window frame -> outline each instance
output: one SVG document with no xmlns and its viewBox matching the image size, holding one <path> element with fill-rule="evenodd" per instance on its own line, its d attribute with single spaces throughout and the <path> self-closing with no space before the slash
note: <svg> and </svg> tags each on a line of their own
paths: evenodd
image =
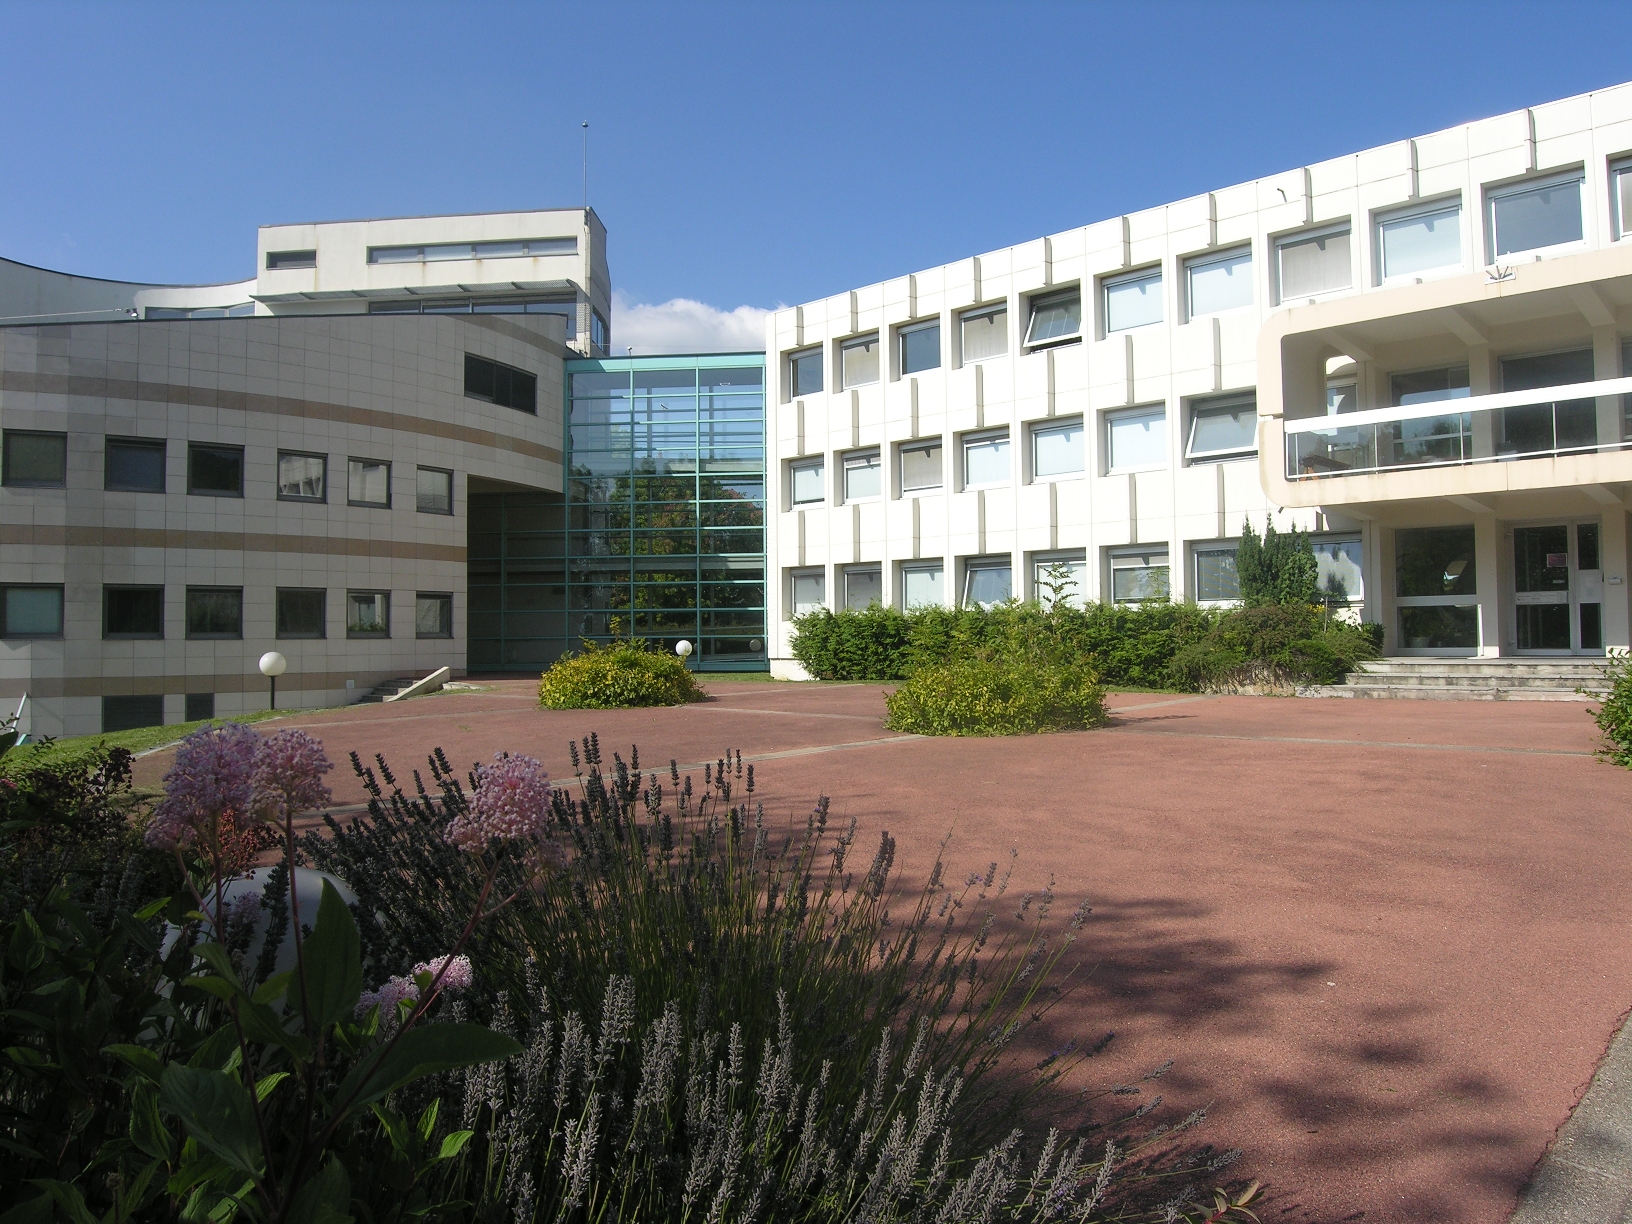
<svg viewBox="0 0 1632 1224">
<path fill-rule="evenodd" d="M 103 585 L 102 612 L 102 639 L 110 641 L 137 640 L 164 640 L 165 588 L 163 584 L 133 584 L 113 583 Z M 157 592 L 159 597 L 158 631 L 125 632 L 115 632 L 110 627 L 110 596 L 115 592 Z"/>
<path fill-rule="evenodd" d="M 937 437 L 929 439 L 907 441 L 897 444 L 896 474 L 902 497 L 915 496 L 945 489 L 946 482 L 944 438 Z M 905 457 L 908 452 L 935 450 L 941 452 L 937 463 L 938 481 L 931 485 L 907 485 L 905 471 Z"/>
<path fill-rule="evenodd" d="M 1614 224 L 1614 241 L 1619 242 L 1632 237 L 1632 217 L 1628 216 L 1626 195 L 1632 192 L 1632 157 L 1611 158 L 1608 166 L 1611 212 Z M 1621 181 L 1624 177 L 1628 184 L 1628 192 L 1621 191 Z"/>
<path fill-rule="evenodd" d="M 897 366 L 900 378 L 942 368 L 944 364 L 944 339 L 941 333 L 941 317 L 937 316 L 901 325 L 895 329 Z M 936 332 L 935 359 L 932 365 L 920 366 L 910 370 L 907 367 L 907 337 L 930 331 Z"/>
<path fill-rule="evenodd" d="M 1194 602 L 1202 606 L 1221 607 L 1240 602 L 1238 571 L 1237 576 L 1237 595 L 1233 598 L 1216 599 L 1203 596 L 1200 569 L 1201 557 L 1208 555 L 1228 554 L 1234 557 L 1238 555 L 1240 540 L 1236 538 L 1206 541 L 1192 541 L 1190 545 L 1191 560 L 1190 573 L 1192 582 L 1189 593 Z"/>
<path fill-rule="evenodd" d="M 66 431 L 59 431 L 7 428 L 0 432 L 0 485 L 10 488 L 63 489 L 67 488 L 68 460 Z M 60 441 L 62 450 L 62 479 L 49 481 L 22 479 L 13 475 L 12 440 L 20 437 L 37 438 L 52 438 Z"/>
<path fill-rule="evenodd" d="M 1556 171 L 1493 186 L 1484 186 L 1485 251 L 1488 265 L 1495 266 L 1506 260 L 1523 259 L 1579 249 L 1586 245 L 1589 235 L 1585 166 L 1575 169 Z M 1496 203 L 1500 200 L 1569 184 L 1576 183 L 1580 214 L 1581 237 L 1543 246 L 1496 253 L 1500 238 L 1496 224 Z"/>
<path fill-rule="evenodd" d="M 202 640 L 239 641 L 244 640 L 243 627 L 243 587 L 212 584 L 189 585 L 185 587 L 183 616 L 184 640 Z M 236 632 L 194 632 L 192 628 L 191 606 L 194 594 L 234 592 L 237 596 L 238 626 Z"/>
<path fill-rule="evenodd" d="M 864 611 L 875 603 L 884 608 L 883 568 L 881 563 L 861 563 L 843 566 L 840 572 L 843 591 L 845 610 Z M 877 577 L 878 595 L 876 599 L 858 607 L 851 602 L 850 583 L 852 576 L 865 576 Z"/>
<path fill-rule="evenodd" d="M 1275 260 L 1275 285 L 1278 304 L 1284 305 L 1290 300 L 1296 302 L 1317 300 L 1355 291 L 1355 246 L 1353 217 L 1345 220 L 1301 229 L 1278 235 L 1274 238 Z M 1348 273 L 1349 279 L 1347 285 L 1321 290 L 1315 293 L 1288 295 L 1285 288 L 1284 263 L 1284 251 L 1286 247 L 1341 234 L 1347 235 L 1349 239 Z"/>
<path fill-rule="evenodd" d="M 1161 263 L 1099 277 L 1099 302 L 1101 313 L 1102 335 L 1107 336 L 1140 330 L 1166 323 L 1165 272 Z M 1115 327 L 1111 326 L 1111 292 L 1117 288 L 1145 283 L 1154 281 L 1157 285 L 1160 316 L 1155 320 Z"/>
<path fill-rule="evenodd" d="M 957 313 L 958 328 L 959 360 L 960 365 L 978 364 L 1009 355 L 1009 329 L 1008 324 L 1009 304 L 1007 299 L 985 305 L 967 308 Z M 1001 332 L 1003 339 L 1003 348 L 1000 352 L 972 358 L 968 356 L 964 333 L 964 325 L 966 320 L 988 317 L 999 313 L 1004 316 Z"/>
<path fill-rule="evenodd" d="M 839 454 L 840 474 L 840 497 L 843 504 L 871 502 L 883 499 L 886 493 L 881 448 L 873 447 Z M 875 494 L 851 495 L 849 485 L 849 475 L 852 469 L 859 470 L 870 466 L 877 474 L 878 490 Z"/>
<path fill-rule="evenodd" d="M 242 500 L 245 496 L 244 489 L 246 477 L 246 447 L 239 445 L 188 441 L 188 446 L 186 479 L 188 496 L 212 497 Z M 194 476 L 194 456 L 205 452 L 214 452 L 224 455 L 230 452 L 235 453 L 238 461 L 238 486 L 236 492 L 196 487 Z"/>
<path fill-rule="evenodd" d="M 787 570 L 788 580 L 787 619 L 792 620 L 809 612 L 828 609 L 827 595 L 826 572 L 824 567 L 791 567 Z M 797 596 L 797 584 L 799 579 L 817 579 L 821 587 L 821 597 L 819 602 L 809 607 L 803 612 L 799 611 L 799 602 Z"/>
<path fill-rule="evenodd" d="M 1063 417 L 1045 419 L 1029 423 L 1027 455 L 1030 465 L 1030 482 L 1036 484 L 1046 484 L 1064 480 L 1084 479 L 1087 475 L 1088 448 L 1085 416 L 1080 414 Z M 1078 468 L 1055 473 L 1039 474 L 1038 467 L 1037 446 L 1039 440 L 1053 434 L 1066 433 L 1073 429 L 1078 432 L 1082 463 Z"/>
<path fill-rule="evenodd" d="M 65 583 L 0 583 L 0 640 L 30 641 L 37 640 L 63 640 L 65 636 L 66 607 Z M 7 594 L 12 590 L 44 590 L 55 591 L 57 598 L 57 627 L 55 632 L 29 633 L 13 631 L 9 621 Z"/>
<path fill-rule="evenodd" d="M 1148 546 L 1132 545 L 1114 547 L 1106 549 L 1106 564 L 1109 578 L 1108 591 L 1111 603 L 1139 605 L 1148 602 L 1157 602 L 1163 599 L 1171 600 L 1173 592 L 1171 558 L 1171 546 L 1166 544 Z M 1116 575 L 1119 570 L 1152 570 L 1163 567 L 1168 573 L 1166 594 L 1145 599 L 1120 599 L 1116 590 Z M 1117 565 L 1118 560 L 1135 557 L 1146 559 L 1142 565 Z M 1150 559 L 1160 554 L 1165 562 L 1159 567 L 1151 563 Z"/>
<path fill-rule="evenodd" d="M 1021 346 L 1023 352 L 1033 352 L 1074 343 L 1081 343 L 1084 337 L 1082 310 L 1082 287 L 1079 283 L 1072 286 L 1042 290 L 1026 296 L 1027 312 L 1027 323 Z M 1067 301 L 1074 297 L 1077 302 L 1078 323 L 1074 333 L 1037 340 L 1032 338 L 1039 311 L 1055 304 Z"/>
<path fill-rule="evenodd" d="M 391 636 L 391 591 L 383 589 L 356 589 L 348 588 L 346 592 L 345 618 L 346 622 L 346 635 L 348 640 L 389 640 Z M 383 606 L 382 630 L 376 631 L 353 628 L 353 600 L 360 596 L 370 597 L 381 601 Z"/>
<path fill-rule="evenodd" d="M 1187 257 L 1182 260 L 1185 320 L 1191 321 L 1223 315 L 1257 306 L 1256 257 L 1253 243 L 1249 241 Z M 1247 256 L 1249 296 L 1248 302 L 1220 310 L 1200 312 L 1195 310 L 1192 274 L 1194 270 L 1225 263 L 1239 258 L 1243 253 Z"/>
<path fill-rule="evenodd" d="M 1086 607 L 1089 590 L 1087 548 L 1078 548 L 1031 553 L 1029 557 L 1029 575 L 1031 599 L 1046 608 L 1053 607 L 1052 603 L 1044 604 L 1045 590 L 1041 581 L 1043 570 L 1052 565 L 1060 564 L 1079 567 L 1080 577 L 1078 584 L 1077 603 L 1072 604 L 1067 596 L 1067 606 Z"/>
<path fill-rule="evenodd" d="M 786 355 L 789 401 L 825 393 L 825 382 L 824 347 L 819 344 L 789 351 Z M 808 363 L 814 363 L 818 385 L 812 390 L 800 390 L 799 370 Z"/>
<path fill-rule="evenodd" d="M 1359 574 L 1361 587 L 1358 597 L 1351 594 L 1341 603 L 1331 600 L 1317 587 L 1317 597 L 1329 607 L 1361 608 L 1365 602 L 1364 538 L 1362 532 L 1332 532 L 1310 533 L 1309 540 L 1312 548 L 1342 544 L 1353 544 L 1358 546 L 1360 550 Z"/>
<path fill-rule="evenodd" d="M 933 607 L 945 607 L 946 587 L 946 567 L 943 559 L 918 559 L 899 563 L 899 587 L 897 593 L 899 605 L 902 611 L 907 612 L 914 608 Z M 939 575 L 941 594 L 938 602 L 929 604 L 907 604 L 908 574 L 934 572 Z"/>
<path fill-rule="evenodd" d="M 973 606 L 988 609 L 1004 602 L 1011 602 L 1015 599 L 1014 584 L 1014 567 L 1012 555 L 994 554 L 986 554 L 963 559 L 962 578 L 958 607 L 965 608 Z M 971 600 L 971 588 L 977 573 L 1000 570 L 1007 571 L 1009 575 L 1009 593 L 1007 599 L 986 604 Z"/>
<path fill-rule="evenodd" d="M 1457 273 L 1466 270 L 1467 236 L 1463 222 L 1464 204 L 1459 192 L 1430 201 L 1415 203 L 1407 207 L 1376 211 L 1372 215 L 1372 242 L 1374 253 L 1376 284 L 1380 286 L 1407 284 Z M 1383 229 L 1385 225 L 1450 214 L 1457 214 L 1459 227 L 1457 262 L 1417 271 L 1390 274 L 1387 269 L 1387 251 Z"/>
<path fill-rule="evenodd" d="M 291 249 L 266 252 L 264 266 L 266 271 L 299 270 L 316 269 L 317 249 Z"/>
<path fill-rule="evenodd" d="M 1104 471 L 1106 475 L 1117 475 L 1170 469 L 1171 463 L 1171 441 L 1166 435 L 1167 407 L 1165 403 L 1110 410 L 1103 413 Z M 1112 440 L 1113 423 L 1140 417 L 1160 417 L 1163 423 L 1163 443 L 1164 457 L 1160 463 L 1122 466 L 1115 463 L 1115 450 Z"/>
<path fill-rule="evenodd" d="M 415 591 L 415 640 L 450 640 L 455 637 L 453 620 L 454 596 L 452 592 L 426 592 Z M 446 609 L 446 632 L 426 633 L 420 630 L 420 603 L 433 599 Z"/>
<path fill-rule="evenodd" d="M 1256 442 L 1256 428 L 1257 408 L 1255 390 L 1211 396 L 1194 397 L 1185 404 L 1186 424 L 1184 462 L 1186 466 L 1255 458 L 1259 452 Z M 1208 414 L 1222 414 L 1231 410 L 1249 406 L 1254 419 L 1254 441 L 1251 447 L 1197 452 L 1194 448 L 1197 420 Z"/>
<path fill-rule="evenodd" d="M 274 589 L 274 640 L 327 640 L 327 588 L 293 587 L 279 587 Z M 302 594 L 309 595 L 314 593 L 320 596 L 322 612 L 320 627 L 317 633 L 294 632 L 286 630 L 283 626 L 282 598 L 286 594 Z"/>
<path fill-rule="evenodd" d="M 104 491 L 155 493 L 164 494 L 167 488 L 168 439 L 115 435 L 105 435 L 104 440 Z M 160 456 L 159 482 L 157 487 L 112 483 L 110 459 L 114 449 L 119 447 L 156 453 Z"/>
<path fill-rule="evenodd" d="M 828 501 L 825 468 L 825 456 L 792 459 L 788 462 L 790 505 L 796 507 L 823 505 Z M 817 474 L 817 484 L 821 491 L 821 497 L 801 499 L 798 496 L 798 472 L 815 470 Z"/>
<path fill-rule="evenodd" d="M 466 351 L 464 355 L 463 376 L 463 395 L 468 398 L 537 417 L 538 375 L 534 372 Z M 472 372 L 484 365 L 509 374 L 511 394 L 508 398 L 500 398 L 496 372 L 494 376 L 494 391 L 491 396 L 472 390 Z M 517 374 L 527 381 L 523 385 L 530 387 L 531 391 L 526 404 L 519 403 L 515 394 Z"/>
<path fill-rule="evenodd" d="M 298 451 L 280 448 L 276 453 L 276 466 L 274 474 L 276 491 L 276 500 L 312 504 L 327 504 L 329 484 L 328 475 L 328 455 L 324 453 Z M 315 497 L 284 493 L 280 467 L 285 456 L 294 458 L 319 459 L 322 464 L 322 495 Z"/>
<path fill-rule="evenodd" d="M 453 469 L 444 469 L 437 467 L 416 464 L 416 490 L 415 505 L 417 513 L 433 514 L 451 517 L 455 515 L 455 474 Z M 419 476 L 424 473 L 432 473 L 446 477 L 447 489 L 447 509 L 426 509 L 421 502 L 419 487 Z"/>
<path fill-rule="evenodd" d="M 875 385 L 881 380 L 883 372 L 882 368 L 881 337 L 878 329 L 851 337 L 840 342 L 838 348 L 840 383 L 840 390 L 846 390 Z M 874 376 L 867 381 L 850 382 L 847 357 L 850 352 L 866 348 L 873 346 L 875 365 Z"/>
<path fill-rule="evenodd" d="M 971 431 L 959 435 L 958 443 L 960 463 L 961 490 L 976 490 L 1007 487 L 1015 484 L 1014 460 L 1011 431 L 1008 426 Z M 1003 479 L 995 481 L 975 482 L 969 479 L 969 454 L 971 448 L 986 445 L 998 441 L 1004 442 L 1007 471 Z"/>
<path fill-rule="evenodd" d="M 347 456 L 347 505 L 352 507 L 388 509 L 392 509 L 393 482 L 392 461 L 381 460 L 357 456 Z M 384 502 L 363 501 L 354 497 L 352 491 L 354 473 L 353 466 L 368 464 L 384 466 L 386 475 L 386 496 Z"/>
</svg>

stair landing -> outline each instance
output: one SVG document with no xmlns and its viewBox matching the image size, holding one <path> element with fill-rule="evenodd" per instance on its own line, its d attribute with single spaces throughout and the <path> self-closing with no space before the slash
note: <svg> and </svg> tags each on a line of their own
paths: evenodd
<svg viewBox="0 0 1632 1224">
<path fill-rule="evenodd" d="M 1465 700 L 1595 701 L 1605 688 L 1606 659 L 1577 657 L 1537 658 L 1451 658 L 1395 657 L 1363 662 L 1344 684 L 1298 686 L 1297 695 L 1309 697 Z"/>
</svg>

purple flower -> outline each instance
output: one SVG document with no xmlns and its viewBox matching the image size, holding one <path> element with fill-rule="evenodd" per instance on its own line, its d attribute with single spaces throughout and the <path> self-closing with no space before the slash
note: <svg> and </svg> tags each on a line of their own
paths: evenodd
<svg viewBox="0 0 1632 1224">
<path fill-rule="evenodd" d="M 438 991 L 458 992 L 468 988 L 473 980 L 473 970 L 469 957 L 462 955 L 453 957 L 439 957 L 415 965 L 410 976 L 393 975 L 375 991 L 363 992 L 355 1009 L 358 1016 L 365 1015 L 370 1008 L 379 1006 L 382 1026 L 389 1029 L 397 1023 L 399 1003 L 418 1002 L 420 989 L 415 979 L 421 974 L 430 974 L 433 980 L 446 963 L 447 967 L 438 985 Z"/>
<path fill-rule="evenodd" d="M 219 726 L 202 728 L 182 740 L 171 769 L 164 779 L 165 797 L 158 805 L 146 832 L 147 844 L 166 851 L 193 842 L 200 829 L 213 821 L 242 814 L 248 808 L 251 792 L 251 776 L 261 739 L 242 724 L 228 723 Z"/>
<path fill-rule="evenodd" d="M 462 955 L 454 957 L 437 957 L 428 962 L 422 962 L 414 966 L 413 976 L 417 978 L 421 974 L 430 974 L 433 980 L 441 973 L 438 989 L 453 992 L 457 992 L 469 988 L 473 980 L 473 970 L 469 957 Z"/>
<path fill-rule="evenodd" d="M 333 797 L 321 777 L 333 768 L 323 750 L 321 741 L 298 729 L 289 729 L 278 732 L 264 741 L 256 758 L 251 781 L 253 809 L 264 818 L 282 821 L 287 816 L 328 804 Z"/>
<path fill-rule="evenodd" d="M 547 827 L 551 789 L 547 773 L 538 760 L 527 756 L 499 753 L 493 765 L 477 767 L 477 786 L 468 810 L 455 817 L 444 833 L 448 841 L 464 850 L 480 852 L 491 839 L 509 840 L 541 836 Z"/>
</svg>

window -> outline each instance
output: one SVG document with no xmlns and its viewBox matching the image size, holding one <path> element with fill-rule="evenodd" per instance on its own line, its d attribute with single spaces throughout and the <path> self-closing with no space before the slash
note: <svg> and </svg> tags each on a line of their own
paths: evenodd
<svg viewBox="0 0 1632 1224">
<path fill-rule="evenodd" d="M 1469 653 L 1478 649 L 1479 637 L 1474 530 L 1473 526 L 1405 529 L 1395 531 L 1396 558 L 1395 562 L 1399 647 L 1405 650 L 1455 651 Z"/>
<path fill-rule="evenodd" d="M 393 246 L 373 247 L 369 249 L 368 262 L 374 264 L 501 258 L 535 257 L 577 254 L 577 237 L 558 237 L 466 243 L 448 243 L 412 246 Z"/>
<path fill-rule="evenodd" d="M 1160 267 L 1102 280 L 1104 326 L 1107 334 L 1160 323 L 1164 318 L 1161 268 Z"/>
<path fill-rule="evenodd" d="M 416 508 L 418 512 L 448 515 L 453 515 L 453 471 L 419 466 L 417 471 Z"/>
<path fill-rule="evenodd" d="M 864 610 L 871 606 L 882 602 L 882 576 L 880 567 L 851 567 L 844 570 L 845 607 L 852 610 Z"/>
<path fill-rule="evenodd" d="M 1357 384 L 1353 382 L 1334 382 L 1327 385 L 1327 415 L 1334 415 L 1358 411 Z"/>
<path fill-rule="evenodd" d="M 188 586 L 185 595 L 185 621 L 186 637 L 190 639 L 207 639 L 240 640 L 242 636 L 242 587 L 198 587 Z"/>
<path fill-rule="evenodd" d="M 108 733 L 164 725 L 163 694 L 142 694 L 138 695 L 109 695 L 101 697 L 102 713 L 102 733 Z"/>
<path fill-rule="evenodd" d="M 390 593 L 382 591 L 347 591 L 347 638 L 389 638 L 389 621 Z"/>
<path fill-rule="evenodd" d="M 278 500 L 302 501 L 322 503 L 326 501 L 326 477 L 327 455 L 279 451 L 277 476 L 278 484 Z"/>
<path fill-rule="evenodd" d="M 791 574 L 791 606 L 794 617 L 800 616 L 825 608 L 825 573 L 819 569 L 810 571 L 796 571 Z"/>
<path fill-rule="evenodd" d="M 1632 161 L 1612 167 L 1611 174 L 1612 196 L 1612 210 L 1616 219 L 1616 237 L 1622 239 L 1632 236 Z"/>
<path fill-rule="evenodd" d="M 920 607 L 939 606 L 944 605 L 943 584 L 943 567 L 940 561 L 929 563 L 916 563 L 902 566 L 902 600 L 904 609 L 909 610 Z"/>
<path fill-rule="evenodd" d="M 163 639 L 163 586 L 105 586 L 103 637 L 109 639 L 131 638 L 152 639 Z"/>
<path fill-rule="evenodd" d="M 991 558 L 987 559 L 973 559 L 966 563 L 963 602 L 964 606 L 978 606 L 988 608 L 1012 599 L 1012 571 L 1010 558 Z"/>
<path fill-rule="evenodd" d="M 0 480 L 6 487 L 66 487 L 66 434 L 15 430 L 8 430 L 3 433 Z"/>
<path fill-rule="evenodd" d="M 453 637 L 453 596 L 449 593 L 416 593 L 416 639 L 447 639 Z"/>
<path fill-rule="evenodd" d="M 1247 246 L 1218 254 L 1194 258 L 1185 263 L 1188 298 L 1188 315 L 1193 319 L 1252 305 L 1254 300 L 1251 247 Z"/>
<path fill-rule="evenodd" d="M 265 266 L 267 270 L 315 269 L 317 254 L 315 249 L 300 250 L 268 251 L 265 258 Z"/>
<path fill-rule="evenodd" d="M 590 338 L 592 346 L 605 352 L 609 347 L 610 341 L 609 329 L 607 323 L 598 310 L 592 308 L 590 312 L 591 333 Z M 568 331 L 569 337 L 576 337 L 576 325 L 575 320 L 569 327 Z"/>
<path fill-rule="evenodd" d="M 465 358 L 465 396 L 536 415 L 537 378 L 534 374 L 466 353 Z"/>
<path fill-rule="evenodd" d="M 1361 538 L 1357 535 L 1312 538 L 1311 543 L 1317 562 L 1317 590 L 1322 598 L 1332 604 L 1361 604 L 1364 598 Z"/>
<path fill-rule="evenodd" d="M 789 355 L 789 379 L 792 399 L 819 394 L 824 390 L 823 351 L 821 346 Z"/>
<path fill-rule="evenodd" d="M 1350 288 L 1352 284 L 1351 237 L 1349 228 L 1282 239 L 1277 245 L 1281 300 L 1308 298 Z"/>
<path fill-rule="evenodd" d="M 796 505 L 819 503 L 825 499 L 824 480 L 824 463 L 820 459 L 813 461 L 801 462 L 790 465 L 792 502 Z"/>
<path fill-rule="evenodd" d="M 1025 341 L 1027 348 L 1081 340 L 1081 295 L 1078 287 L 1066 291 L 1034 297 L 1030 302 L 1030 314 Z"/>
<path fill-rule="evenodd" d="M 939 368 L 941 364 L 941 332 L 939 320 L 899 328 L 898 333 L 900 371 L 903 376 L 929 369 Z"/>
<path fill-rule="evenodd" d="M 243 447 L 223 446 L 193 443 L 188 447 L 188 493 L 192 495 L 242 498 L 243 494 L 244 452 Z"/>
<path fill-rule="evenodd" d="M 844 456 L 843 461 L 843 476 L 844 498 L 846 502 L 862 499 L 879 497 L 881 493 L 881 459 L 878 450 Z"/>
<path fill-rule="evenodd" d="M 1491 190 L 1487 193 L 1490 233 L 1490 257 L 1492 262 L 1509 253 L 1534 251 L 1582 241 L 1584 235 L 1581 201 L 1582 175 L 1576 172 L 1568 175 Z"/>
<path fill-rule="evenodd" d="M 275 632 L 278 639 L 322 639 L 326 637 L 326 590 L 321 588 L 277 588 L 275 595 Z"/>
<path fill-rule="evenodd" d="M 1061 599 L 1068 605 L 1080 607 L 1085 603 L 1087 588 L 1086 580 L 1087 572 L 1085 553 L 1080 551 L 1066 554 L 1039 555 L 1033 558 L 1032 585 L 1034 599 L 1045 608 L 1053 606 L 1056 598 Z"/>
<path fill-rule="evenodd" d="M 960 317 L 960 337 L 962 361 L 966 364 L 1005 355 L 1007 351 L 1007 305 L 997 305 L 964 312 Z"/>
<path fill-rule="evenodd" d="M 1192 401 L 1190 427 L 1185 456 L 1190 462 L 1207 462 L 1256 454 L 1256 403 L 1254 394 Z"/>
<path fill-rule="evenodd" d="M 206 319 L 211 318 L 246 317 L 256 314 L 254 302 L 249 302 L 223 306 L 218 306 L 187 308 L 171 308 L 150 306 L 143 309 L 144 320 Z"/>
<path fill-rule="evenodd" d="M 938 440 L 933 442 L 905 444 L 900 448 L 900 464 L 902 493 L 939 488 L 943 485 L 943 466 L 942 445 Z"/>
<path fill-rule="evenodd" d="M 1170 576 L 1167 548 L 1154 548 L 1129 548 L 1112 552 L 1110 558 L 1112 596 L 1115 603 L 1133 603 L 1170 598 Z"/>
<path fill-rule="evenodd" d="M 963 480 L 965 487 L 1003 484 L 1009 482 L 1009 438 L 1007 430 L 969 435 L 963 437 Z"/>
<path fill-rule="evenodd" d="M 1377 222 L 1377 241 L 1380 278 L 1384 281 L 1418 276 L 1426 272 L 1459 267 L 1463 261 L 1461 240 L 1460 203 L 1452 202 L 1410 212 L 1379 218 Z"/>
<path fill-rule="evenodd" d="M 63 634 L 64 587 L 60 585 L 0 585 L 0 613 L 0 638 L 60 638 Z"/>
<path fill-rule="evenodd" d="M 348 501 L 349 505 L 390 508 L 390 476 L 391 466 L 389 462 L 368 459 L 352 458 L 348 460 Z"/>
<path fill-rule="evenodd" d="M 105 441 L 105 490 L 156 492 L 165 492 L 166 442 L 162 439 L 129 439 L 108 437 Z"/>
<path fill-rule="evenodd" d="M 1595 399 L 1589 398 L 1510 407 L 1500 410 L 1498 454 L 1527 454 L 1563 449 L 1595 448 L 1597 443 L 1597 412 Z M 1593 381 L 1595 364 L 1591 348 L 1508 358 L 1500 360 L 1501 386 L 1504 393 Z"/>
<path fill-rule="evenodd" d="M 575 339 L 577 332 L 577 305 L 574 299 L 535 296 L 515 297 L 482 296 L 445 299 L 408 298 L 371 301 L 368 306 L 369 314 L 505 314 L 558 315 L 565 319 L 567 340 Z"/>
<path fill-rule="evenodd" d="M 1167 448 L 1165 432 L 1165 407 L 1107 414 L 1107 470 L 1112 473 L 1161 467 L 1167 464 Z"/>
<path fill-rule="evenodd" d="M 202 693 L 186 693 L 184 700 L 184 722 L 211 720 L 215 718 L 215 695 L 212 691 Z"/>
<path fill-rule="evenodd" d="M 1061 422 L 1035 425 L 1032 430 L 1032 470 L 1034 479 L 1079 475 L 1084 472 L 1084 450 L 1083 421 L 1080 417 Z"/>
<path fill-rule="evenodd" d="M 1457 366 L 1390 375 L 1391 405 L 1404 406 L 1449 399 L 1469 396 L 1469 372 L 1467 366 Z"/>
<path fill-rule="evenodd" d="M 842 380 L 844 389 L 875 383 L 879 379 L 878 336 L 875 334 L 847 341 L 841 347 Z"/>
<path fill-rule="evenodd" d="M 1197 545 L 1193 551 L 1195 572 L 1194 587 L 1195 600 L 1202 603 L 1235 601 L 1240 599 L 1239 583 L 1236 565 L 1237 545 L 1233 544 Z"/>
</svg>

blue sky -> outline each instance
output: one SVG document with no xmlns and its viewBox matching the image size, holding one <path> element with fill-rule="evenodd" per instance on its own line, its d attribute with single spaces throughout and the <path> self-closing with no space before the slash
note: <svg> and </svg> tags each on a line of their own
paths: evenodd
<svg viewBox="0 0 1632 1224">
<path fill-rule="evenodd" d="M 580 201 L 580 121 L 591 121 L 589 199 L 608 225 L 612 275 L 626 307 L 690 299 L 720 311 L 802 301 L 1230 183 L 1631 78 L 1632 4 L 1383 3 L 764 3 L 304 4 L 0 3 L 0 255 L 59 269 L 127 279 L 218 281 L 250 277 L 258 223 L 575 205 Z"/>
</svg>

